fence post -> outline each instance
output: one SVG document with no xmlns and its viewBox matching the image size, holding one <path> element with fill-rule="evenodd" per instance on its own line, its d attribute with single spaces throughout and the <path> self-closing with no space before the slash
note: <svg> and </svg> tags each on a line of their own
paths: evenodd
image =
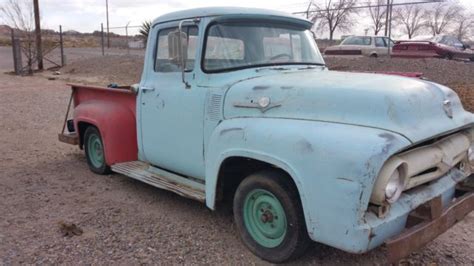
<svg viewBox="0 0 474 266">
<path fill-rule="evenodd" d="M 130 23 L 129 21 L 126 25 L 125 29 L 126 33 L 126 42 L 127 50 L 127 54 L 130 54 L 129 40 L 128 35 L 128 27 Z"/>
<path fill-rule="evenodd" d="M 66 62 L 65 63 L 64 47 L 63 38 L 62 25 L 59 25 L 60 42 L 61 61 L 61 66 L 65 66 Z"/>
<path fill-rule="evenodd" d="M 22 73 L 22 64 L 21 49 L 20 44 L 21 46 L 20 40 L 15 38 L 14 29 L 11 29 L 12 47 L 13 56 L 14 66 L 14 70 L 16 75 L 21 75 Z"/>
<path fill-rule="evenodd" d="M 105 55 L 104 46 L 105 45 L 104 42 L 104 30 L 103 23 L 101 23 L 101 41 L 102 53 L 103 57 Z"/>
</svg>

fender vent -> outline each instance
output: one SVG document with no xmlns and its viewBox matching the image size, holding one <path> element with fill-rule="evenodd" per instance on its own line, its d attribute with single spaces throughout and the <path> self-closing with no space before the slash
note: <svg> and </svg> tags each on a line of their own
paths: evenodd
<svg viewBox="0 0 474 266">
<path fill-rule="evenodd" d="M 210 120 L 217 121 L 221 120 L 222 115 L 221 113 L 222 95 L 218 94 L 212 94 L 209 98 L 209 102 L 207 112 L 207 114 Z"/>
</svg>

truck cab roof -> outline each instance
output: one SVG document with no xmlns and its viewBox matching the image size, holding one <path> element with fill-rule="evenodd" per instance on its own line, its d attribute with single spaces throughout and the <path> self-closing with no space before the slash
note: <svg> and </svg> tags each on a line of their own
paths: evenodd
<svg viewBox="0 0 474 266">
<path fill-rule="evenodd" d="M 297 20 L 308 23 L 313 23 L 301 17 L 297 17 L 288 13 L 277 11 L 272 10 L 255 8 L 235 7 L 206 7 L 204 8 L 197 8 L 184 10 L 168 13 L 158 17 L 153 21 L 153 25 L 172 21 L 176 21 L 186 19 L 190 19 L 200 17 L 209 17 L 227 15 L 263 15 L 276 17 L 289 18 Z"/>
</svg>

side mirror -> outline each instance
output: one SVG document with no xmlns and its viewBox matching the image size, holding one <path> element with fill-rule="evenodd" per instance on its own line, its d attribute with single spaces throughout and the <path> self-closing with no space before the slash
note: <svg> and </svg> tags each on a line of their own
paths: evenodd
<svg viewBox="0 0 474 266">
<path fill-rule="evenodd" d="M 186 70 L 187 52 L 187 34 L 183 32 L 178 28 L 177 30 L 173 31 L 168 34 L 168 48 L 169 56 L 172 62 L 180 67 L 184 71 Z"/>
</svg>

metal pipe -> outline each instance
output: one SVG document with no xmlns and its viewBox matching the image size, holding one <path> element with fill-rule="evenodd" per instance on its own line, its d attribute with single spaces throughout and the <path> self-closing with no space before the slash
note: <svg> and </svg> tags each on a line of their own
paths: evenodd
<svg viewBox="0 0 474 266">
<path fill-rule="evenodd" d="M 60 45 L 61 61 L 61 66 L 64 66 L 66 63 L 65 62 L 64 47 L 63 38 L 62 25 L 59 26 L 60 41 Z"/>
</svg>

